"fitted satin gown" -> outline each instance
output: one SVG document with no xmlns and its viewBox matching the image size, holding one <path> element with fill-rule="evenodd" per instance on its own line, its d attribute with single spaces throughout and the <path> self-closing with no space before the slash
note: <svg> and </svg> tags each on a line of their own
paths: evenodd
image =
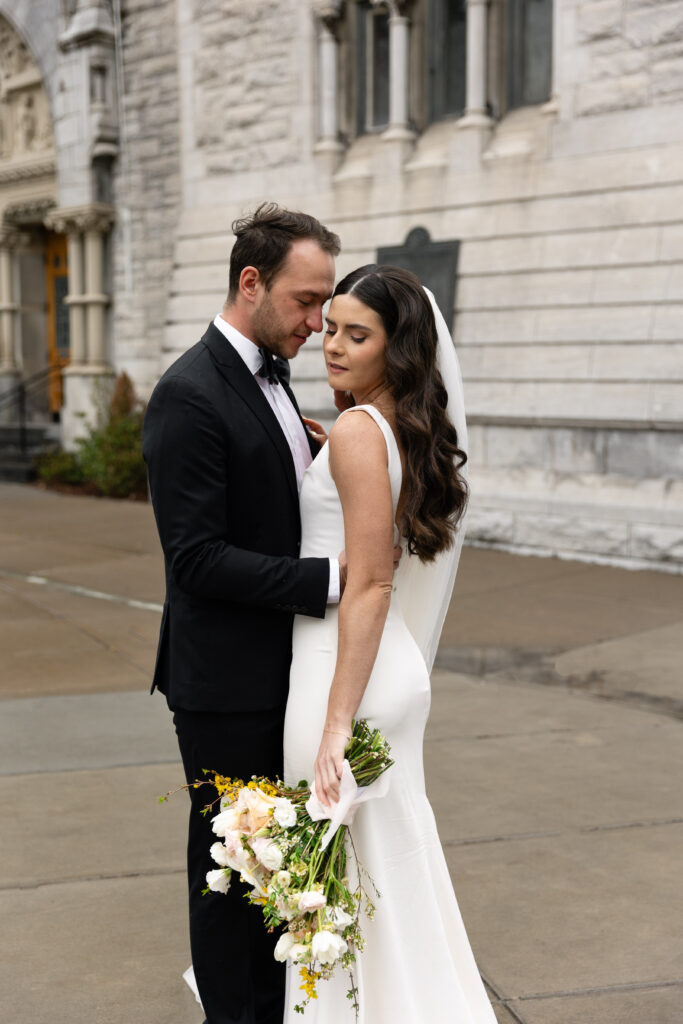
<svg viewBox="0 0 683 1024">
<path fill-rule="evenodd" d="M 494 1014 L 477 970 L 454 893 L 425 788 L 423 761 L 423 738 L 430 705 L 430 679 L 424 659 L 403 618 L 400 605 L 401 573 L 400 566 L 375 664 L 357 715 L 380 729 L 390 742 L 394 761 L 387 795 L 359 806 L 351 830 L 358 857 L 381 894 L 372 921 L 363 914 L 362 927 L 367 944 L 353 968 L 359 994 L 360 1024 L 495 1024 Z M 295 619 L 290 687 L 285 724 L 285 781 L 291 784 L 314 778 L 314 764 L 323 729 L 336 658 L 338 614 L 331 606 L 323 620 L 300 616 Z M 328 448 L 326 444 L 305 474 L 301 492 L 302 556 L 322 556 L 345 548 L 342 508 L 329 468 Z M 318 998 L 307 1006 L 304 1018 L 294 1012 L 294 1005 L 302 1000 L 298 966 L 288 966 L 285 1024 L 354 1024 L 354 1012 L 346 994 L 349 988 L 348 974 L 339 968 L 331 980 L 318 983 Z M 370 414 L 384 434 L 395 513 L 402 477 L 400 456 L 391 427 L 373 406 L 358 406 L 344 414 Z"/>
</svg>

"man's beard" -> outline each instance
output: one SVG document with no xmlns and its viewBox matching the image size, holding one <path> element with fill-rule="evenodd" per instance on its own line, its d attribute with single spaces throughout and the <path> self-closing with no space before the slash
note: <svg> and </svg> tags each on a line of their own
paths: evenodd
<svg viewBox="0 0 683 1024">
<path fill-rule="evenodd" d="M 291 337 L 293 332 L 287 331 L 279 317 L 267 292 L 261 304 L 252 317 L 252 328 L 254 335 L 254 341 L 260 346 L 266 349 L 274 355 L 284 358 L 291 358 L 284 349 L 286 341 Z"/>
</svg>

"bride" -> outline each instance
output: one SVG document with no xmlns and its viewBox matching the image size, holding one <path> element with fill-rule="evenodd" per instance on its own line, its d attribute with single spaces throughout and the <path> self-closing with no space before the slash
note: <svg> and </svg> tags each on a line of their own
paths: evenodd
<svg viewBox="0 0 683 1024">
<path fill-rule="evenodd" d="M 381 894 L 374 918 L 361 922 L 367 946 L 353 967 L 362 1024 L 495 1024 L 494 1014 L 475 965 L 425 791 L 422 749 L 430 702 L 430 672 L 453 585 L 462 539 L 461 523 L 468 493 L 463 473 L 466 440 L 460 375 L 450 335 L 433 299 L 414 275 L 395 267 L 367 265 L 351 273 L 337 286 L 329 310 L 324 348 L 330 387 L 351 393 L 356 404 L 337 419 L 326 444 L 305 474 L 301 495 L 302 556 L 324 555 L 345 548 L 348 566 L 346 586 L 338 612 L 329 608 L 325 620 L 296 617 L 285 731 L 285 781 L 315 780 L 317 794 L 329 805 L 337 799 L 344 754 L 354 718 L 365 718 L 389 739 L 394 760 L 388 794 L 359 806 L 351 830 L 358 858 Z M 311 1024 L 350 1024 L 353 1014 L 347 995 L 348 977 L 341 971 L 320 987 L 304 1018 Z M 293 1007 L 301 1001 L 297 968 L 288 969 L 285 1024 L 300 1020 Z M 405 549 L 396 575 L 392 575 L 394 543 Z"/>
</svg>

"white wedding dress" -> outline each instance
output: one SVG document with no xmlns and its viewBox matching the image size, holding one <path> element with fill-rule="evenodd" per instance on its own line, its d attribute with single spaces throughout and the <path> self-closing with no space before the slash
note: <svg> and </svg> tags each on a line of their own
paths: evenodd
<svg viewBox="0 0 683 1024">
<path fill-rule="evenodd" d="M 404 553 L 394 579 L 394 590 L 376 661 L 357 715 L 380 729 L 390 742 L 394 761 L 388 794 L 358 807 L 351 831 L 359 859 L 381 893 L 374 918 L 361 921 L 367 947 L 357 958 L 354 975 L 359 994 L 360 1024 L 495 1024 L 494 1014 L 477 970 L 453 890 L 432 811 L 424 789 L 423 738 L 430 705 L 430 679 L 424 650 L 435 650 L 455 570 L 447 567 L 440 591 L 414 587 L 417 559 Z M 284 741 L 286 782 L 312 781 L 336 659 L 338 614 L 331 606 L 323 620 L 297 616 L 294 627 L 293 652 Z M 326 556 L 345 547 L 342 508 L 330 471 L 326 444 L 305 473 L 301 494 L 302 556 Z M 354 1011 L 347 997 L 349 977 L 341 968 L 330 981 L 318 983 L 318 999 L 308 1005 L 303 1019 L 293 1008 L 302 998 L 298 966 L 288 966 L 285 1024 L 354 1024 Z M 391 426 L 373 406 L 360 406 L 344 415 L 371 415 L 384 434 L 395 514 L 401 485 L 401 461 Z"/>
</svg>

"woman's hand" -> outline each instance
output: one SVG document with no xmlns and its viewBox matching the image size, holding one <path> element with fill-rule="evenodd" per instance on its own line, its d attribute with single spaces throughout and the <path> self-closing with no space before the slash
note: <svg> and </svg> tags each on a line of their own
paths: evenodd
<svg viewBox="0 0 683 1024">
<path fill-rule="evenodd" d="M 355 405 L 355 401 L 351 392 L 338 390 L 335 389 L 334 394 L 334 402 L 335 406 L 340 413 L 345 411 Z"/>
<path fill-rule="evenodd" d="M 323 427 L 319 422 L 307 417 L 302 416 L 302 419 L 312 437 L 322 446 L 327 440 L 327 434 Z"/>
<path fill-rule="evenodd" d="M 315 765 L 315 784 L 316 794 L 322 803 L 328 806 L 338 801 L 340 793 L 340 783 L 345 755 L 345 750 L 351 738 L 351 730 L 335 729 L 324 730 Z"/>
</svg>

